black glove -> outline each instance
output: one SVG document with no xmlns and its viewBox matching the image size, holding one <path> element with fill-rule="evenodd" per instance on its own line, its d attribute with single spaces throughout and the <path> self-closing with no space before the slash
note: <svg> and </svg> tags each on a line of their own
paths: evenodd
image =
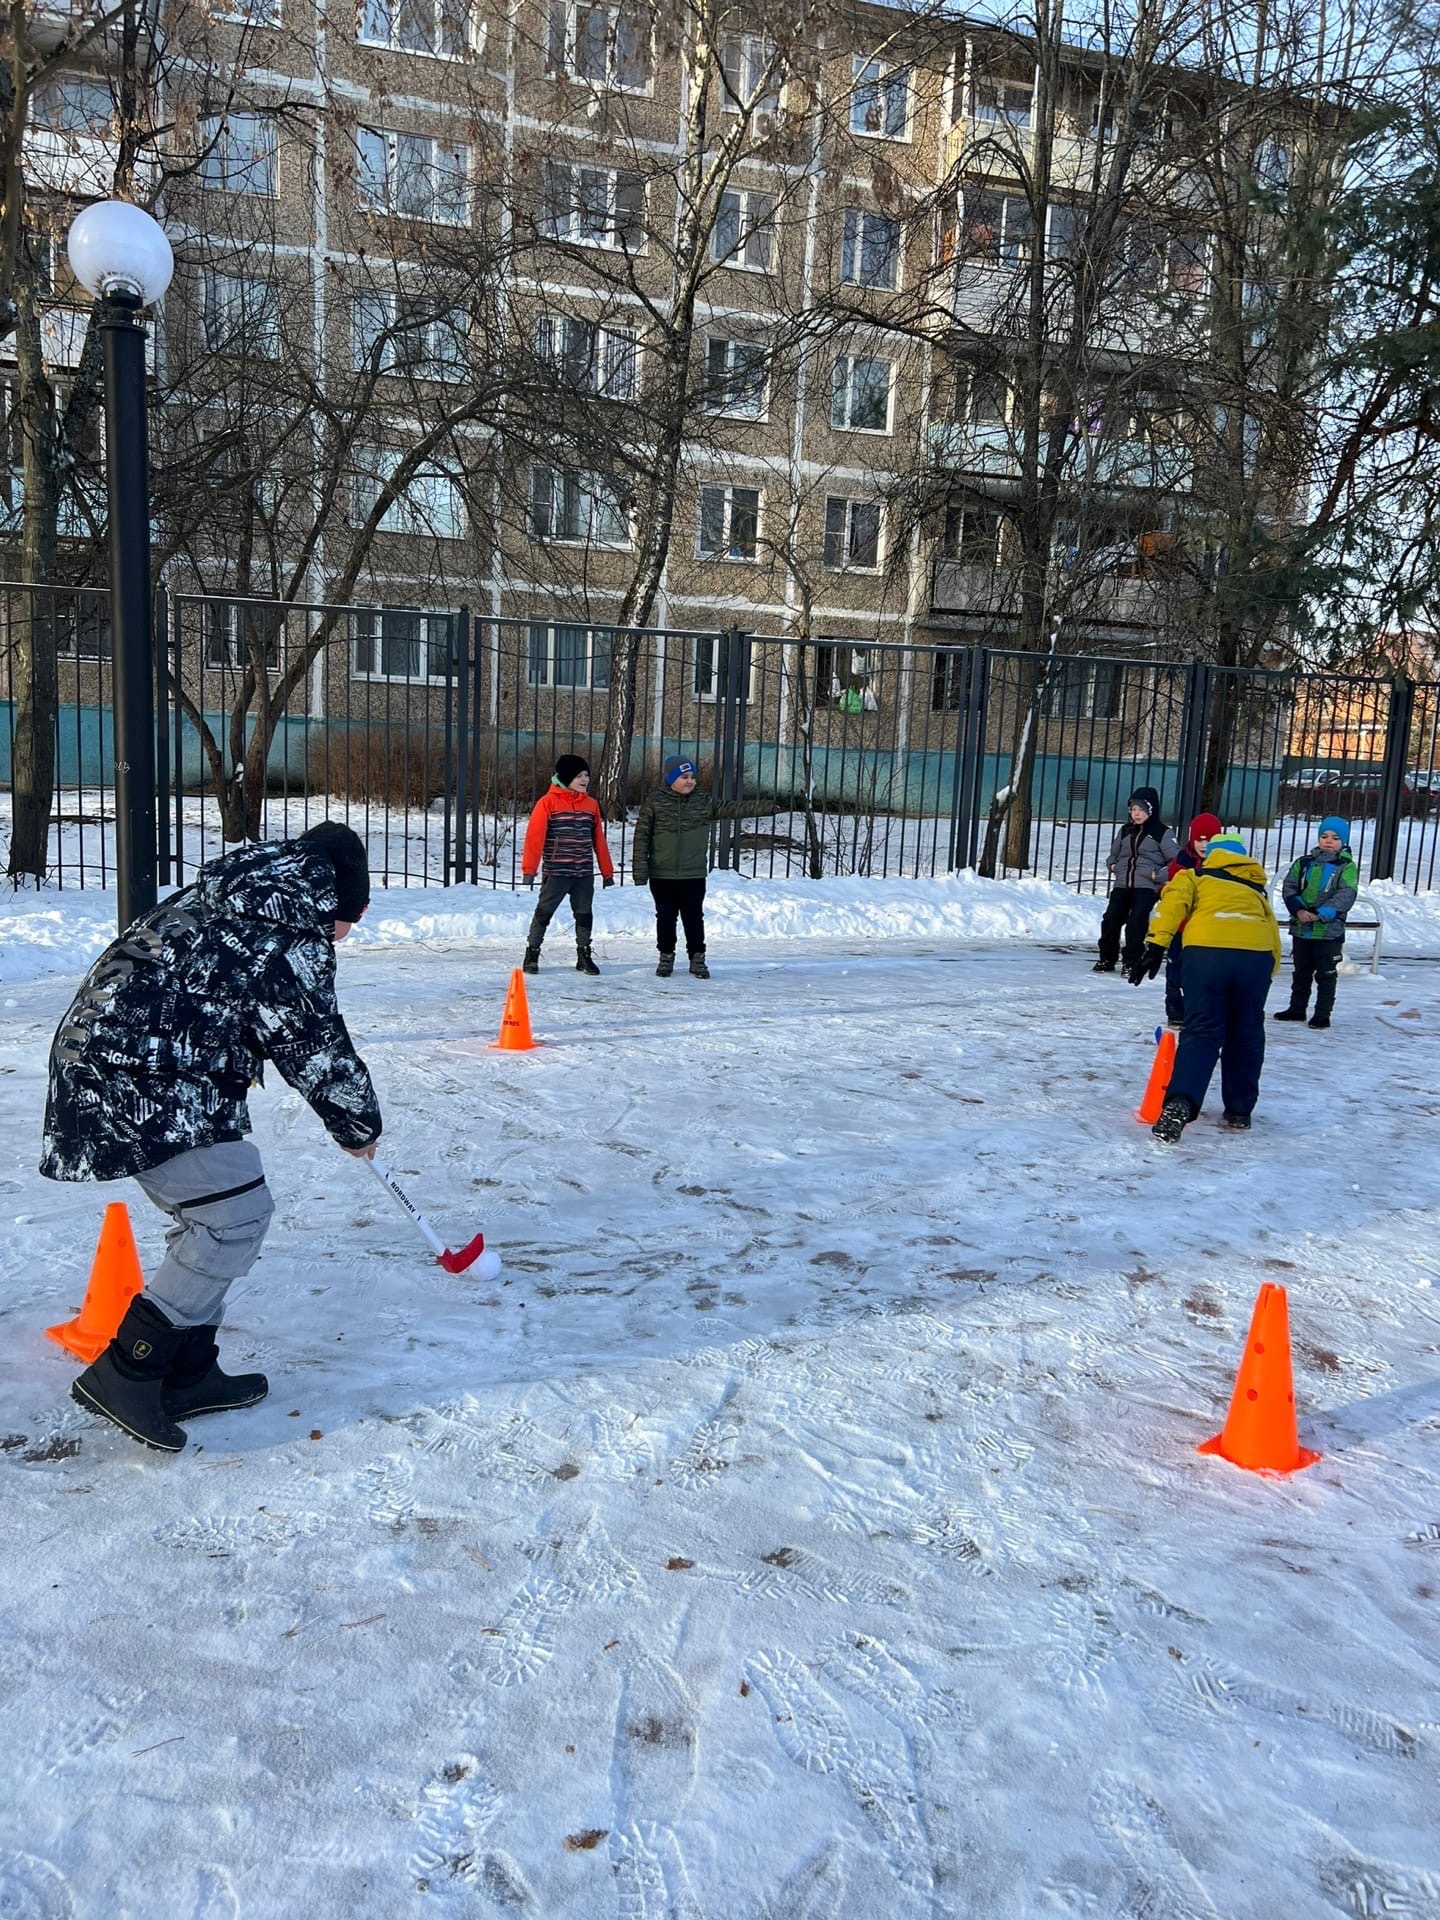
<svg viewBox="0 0 1440 1920">
<path fill-rule="evenodd" d="M 602 876 L 602 889 L 607 889 L 613 886 L 615 883 L 613 875 Z"/>
<path fill-rule="evenodd" d="M 530 889 L 533 889 L 535 884 L 535 875 L 531 874 L 525 874 L 523 878 L 525 886 Z"/>
<path fill-rule="evenodd" d="M 1126 970 L 1126 976 L 1131 985 L 1139 985 L 1146 979 L 1155 979 L 1166 957 L 1166 950 L 1152 942 L 1147 942 L 1139 959 Z"/>
</svg>

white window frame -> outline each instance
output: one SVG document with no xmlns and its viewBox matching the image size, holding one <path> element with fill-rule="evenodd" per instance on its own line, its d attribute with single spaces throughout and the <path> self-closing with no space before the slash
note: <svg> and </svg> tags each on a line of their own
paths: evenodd
<svg viewBox="0 0 1440 1920">
<path fill-rule="evenodd" d="M 448 60 L 462 60 L 483 50 L 483 31 L 478 24 L 473 0 L 357 0 L 357 44 Z"/>
<path fill-rule="evenodd" d="M 712 704 L 722 697 L 722 684 L 726 676 L 727 662 L 723 654 L 729 642 L 727 633 L 721 632 L 713 634 L 700 634 L 695 637 L 691 666 L 690 687 L 692 698 L 700 705 Z M 748 705 L 754 696 L 755 648 L 751 647 L 748 661 L 744 698 Z"/>
<path fill-rule="evenodd" d="M 1123 717 L 1126 686 L 1126 667 L 1124 662 L 1088 659 L 1082 655 L 1064 655 L 1053 661 L 1041 692 L 1039 707 L 1041 717 L 1062 722 L 1070 720 L 1117 720 Z M 1103 685 L 1105 698 L 1097 704 L 1097 693 Z M 1069 695 L 1079 692 L 1072 704 Z"/>
<path fill-rule="evenodd" d="M 1030 203 L 1024 196 L 1006 192 L 998 188 L 974 183 L 961 188 L 960 219 L 955 256 L 956 265 L 998 269 L 1019 267 L 1027 263 L 1035 238 Z M 975 251 L 966 243 L 975 204 L 988 200 L 998 205 L 998 222 L 989 223 L 993 250 Z"/>
<path fill-rule="evenodd" d="M 466 517 L 463 496 L 455 479 L 431 462 L 421 467 L 394 499 L 377 524 L 377 531 L 415 538 L 457 540 L 465 537 Z M 351 485 L 351 525 L 364 526 L 376 498 L 404 457 L 399 449 L 368 447 L 356 449 L 356 466 Z"/>
<path fill-rule="evenodd" d="M 450 677 L 446 663 L 449 659 L 450 625 L 449 616 L 428 614 L 414 610 L 361 608 L 353 611 L 349 650 L 351 681 L 425 685 L 444 685 Z M 405 645 L 411 652 L 411 670 L 402 673 L 386 670 L 386 648 Z M 413 637 L 384 632 L 387 621 L 417 621 L 419 630 Z M 369 648 L 369 665 L 362 665 L 362 649 Z M 440 658 L 439 670 L 435 670 L 437 653 Z M 423 665 L 424 672 L 413 669 Z"/>
<path fill-rule="evenodd" d="M 646 97 L 653 92 L 655 63 L 653 30 L 634 5 L 607 4 L 607 0 L 569 0 L 565 13 L 564 66 L 566 74 L 578 83 L 606 91 Z M 581 14 L 589 19 L 604 14 L 606 18 L 604 73 L 597 74 L 581 69 Z M 641 81 L 620 78 L 619 35 L 622 18 L 642 28 L 644 77 Z"/>
<path fill-rule="evenodd" d="M 208 189 L 261 198 L 275 199 L 278 191 L 278 127 L 274 114 L 252 111 L 237 111 L 224 116 L 205 116 L 200 123 L 201 155 L 198 184 Z M 251 136 L 248 148 L 242 151 L 237 141 L 242 129 L 248 129 Z"/>
<path fill-rule="evenodd" d="M 555 369 L 561 382 L 572 390 L 622 402 L 635 402 L 640 393 L 638 329 L 594 320 L 558 311 L 545 311 L 538 316 L 536 327 L 536 354 L 543 363 Z"/>
<path fill-rule="evenodd" d="M 30 125 L 34 129 L 77 139 L 106 140 L 112 133 L 116 107 L 109 82 L 103 75 L 71 71 L 57 76 L 36 90 L 30 109 Z M 75 110 L 82 100 L 87 100 L 95 112 Z"/>
<path fill-rule="evenodd" d="M 273 280 L 230 274 L 206 267 L 202 285 L 202 333 L 208 353 L 273 360 L 281 358 L 282 346 L 280 288 Z"/>
<path fill-rule="evenodd" d="M 883 504 L 876 500 L 845 496 L 828 496 L 826 500 L 822 550 L 822 565 L 829 571 L 873 575 L 879 573 L 883 567 L 885 522 Z M 859 515 L 873 513 L 875 521 L 875 559 L 868 563 L 854 560 L 856 524 Z"/>
<path fill-rule="evenodd" d="M 841 283 L 879 291 L 895 291 L 899 289 L 902 240 L 902 225 L 899 219 L 875 209 L 846 208 L 842 214 Z M 865 262 L 867 241 L 872 228 L 882 226 L 891 230 L 887 255 L 890 265 L 890 278 L 886 280 L 864 278 L 862 272 Z"/>
<path fill-rule="evenodd" d="M 893 402 L 896 363 L 881 355 L 844 353 L 836 355 L 832 373 L 831 404 L 831 425 L 833 430 L 889 436 L 893 429 Z M 857 392 L 856 368 L 862 366 L 883 366 L 886 370 L 885 420 L 882 426 L 854 425 Z M 843 410 L 840 405 L 842 393 L 844 398 Z"/>
<path fill-rule="evenodd" d="M 532 620 L 528 624 L 526 647 L 526 685 L 559 693 L 585 693 L 608 690 L 611 684 L 611 669 L 613 654 L 613 629 L 576 622 Z M 562 631 L 571 636 L 584 636 L 584 678 L 561 681 L 556 672 L 559 653 L 556 636 Z M 604 661 L 604 675 L 597 677 L 596 667 L 602 656 Z M 537 672 L 537 655 L 543 655 Z"/>
<path fill-rule="evenodd" d="M 404 291 L 363 288 L 350 293 L 350 370 L 360 372 L 369 368 L 376 338 L 384 334 L 378 370 L 441 383 L 454 383 L 465 379 L 470 371 L 468 355 L 469 315 L 464 308 L 449 309 L 412 325 L 399 323 Z M 409 341 L 418 337 L 423 351 L 413 358 L 409 351 Z M 460 348 L 455 358 L 446 353 L 447 344 Z M 375 318 L 367 328 L 367 312 Z"/>
<path fill-rule="evenodd" d="M 706 412 L 719 417 L 755 422 L 767 420 L 769 392 L 769 354 L 763 343 L 710 334 L 705 341 L 705 360 L 702 389 L 702 403 Z M 742 391 L 737 382 L 737 348 L 743 356 L 754 356 L 761 368 L 755 406 L 735 405 L 735 394 Z M 715 350 L 722 347 L 724 365 L 717 375 Z"/>
<path fill-rule="evenodd" d="M 756 32 L 732 31 L 721 35 L 719 55 L 721 110 L 729 115 L 750 111 L 757 114 L 777 115 L 781 105 L 780 85 L 772 72 L 768 90 L 762 94 L 760 89 L 776 55 L 776 43 L 768 36 Z"/>
<path fill-rule="evenodd" d="M 1034 104 L 1034 82 L 977 74 L 971 76 L 968 119 L 982 125 L 1007 126 L 1017 133 L 1030 131 L 1033 122 Z M 1012 102 L 1011 95 L 1024 97 L 1024 114 L 1017 114 L 1018 99 Z M 982 98 L 987 92 L 994 97 L 990 100 Z"/>
<path fill-rule="evenodd" d="M 763 273 L 771 271 L 774 263 L 776 232 L 774 221 L 776 202 L 774 193 L 766 189 L 731 186 L 723 190 L 711 235 L 710 258 L 714 264 L 740 271 Z M 723 244 L 726 229 L 733 220 L 734 240 L 728 248 Z"/>
<path fill-rule="evenodd" d="M 216 21 L 254 27 L 279 27 L 282 23 L 282 0 L 242 0 L 211 0 L 210 18 Z"/>
<path fill-rule="evenodd" d="M 530 469 L 529 509 L 528 518 L 531 539 L 545 544 L 602 548 L 622 552 L 631 548 L 633 536 L 628 514 L 614 498 L 612 486 L 604 477 L 584 470 L 559 468 L 536 463 Z M 607 511 L 623 527 L 623 538 L 606 537 L 596 528 Z M 576 531 L 555 532 L 557 520 L 568 519 L 571 504 L 577 509 Z M 543 496 L 548 527 L 538 530 L 536 507 Z"/>
<path fill-rule="evenodd" d="M 857 55 L 852 58 L 852 86 L 848 119 L 850 133 L 855 137 L 893 141 L 910 141 L 912 68 L 906 63 L 885 64 L 878 56 Z M 894 96 L 898 88 L 900 103 L 897 123 Z"/>
<path fill-rule="evenodd" d="M 220 672 L 244 669 L 251 664 L 248 646 L 242 651 L 239 636 L 239 605 L 234 602 L 210 600 L 204 603 L 204 638 L 202 671 Z M 282 623 L 267 651 L 266 675 L 278 675 L 284 668 L 283 652 L 284 628 Z"/>
<path fill-rule="evenodd" d="M 624 253 L 633 258 L 647 252 L 646 218 L 649 199 L 644 176 L 633 170 L 594 166 L 588 163 L 551 158 L 544 161 L 544 205 L 540 222 L 541 236 L 574 245 Z M 638 243 L 629 244 L 619 223 L 622 183 L 629 183 L 638 188 Z M 596 188 L 603 180 L 606 226 L 582 231 L 586 194 L 590 195 L 590 207 L 597 205 Z M 556 188 L 562 174 L 566 176 L 563 209 Z"/>
<path fill-rule="evenodd" d="M 698 558 L 736 565 L 755 565 L 759 562 L 764 498 L 762 488 L 724 483 L 702 483 L 699 489 L 696 553 Z M 737 493 L 753 498 L 753 509 L 747 505 L 745 512 L 753 511 L 753 549 L 749 552 L 734 551 Z M 704 545 L 707 513 L 707 497 L 712 504 L 718 499 L 720 515 L 720 545 L 712 548 Z"/>
<path fill-rule="evenodd" d="M 471 155 L 468 143 L 444 141 L 434 135 L 360 125 L 355 131 L 356 197 L 360 210 L 437 225 L 464 226 L 469 222 L 472 204 Z M 400 204 L 400 187 L 409 185 L 408 170 L 402 182 L 402 161 L 406 169 L 415 164 L 428 173 L 430 191 L 425 209 Z M 452 188 L 456 195 L 453 205 L 449 197 Z M 427 150 L 423 156 L 414 150 L 419 147 Z"/>
</svg>

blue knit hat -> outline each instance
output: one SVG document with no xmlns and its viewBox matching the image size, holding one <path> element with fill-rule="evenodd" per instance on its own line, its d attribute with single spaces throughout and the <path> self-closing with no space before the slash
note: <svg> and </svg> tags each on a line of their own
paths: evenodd
<svg viewBox="0 0 1440 1920">
<path fill-rule="evenodd" d="M 1207 856 L 1217 851 L 1223 851 L 1248 857 L 1248 849 L 1243 841 L 1236 833 L 1229 832 L 1210 838 Z"/>
<path fill-rule="evenodd" d="M 1343 845 L 1348 845 L 1350 829 L 1350 822 L 1338 816 L 1328 816 L 1321 821 L 1318 833 L 1332 832 L 1336 834 Z"/>
<path fill-rule="evenodd" d="M 699 777 L 695 762 L 687 757 L 673 754 L 665 760 L 662 767 L 662 781 L 668 787 L 672 787 L 677 779 L 683 777 Z"/>
</svg>

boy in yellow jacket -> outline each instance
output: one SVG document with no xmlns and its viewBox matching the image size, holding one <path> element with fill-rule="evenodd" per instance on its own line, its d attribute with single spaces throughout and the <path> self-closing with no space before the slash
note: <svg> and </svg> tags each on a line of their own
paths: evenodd
<svg viewBox="0 0 1440 1920">
<path fill-rule="evenodd" d="M 1127 976 L 1134 985 L 1156 974 L 1173 939 L 1180 936 L 1184 953 L 1186 1018 L 1162 1112 L 1151 1131 L 1166 1145 L 1178 1144 L 1185 1127 L 1198 1116 L 1218 1059 L 1221 1069 L 1222 1129 L 1248 1131 L 1258 1095 L 1265 1040 L 1264 1003 L 1282 956 L 1279 929 L 1269 898 L 1267 876 L 1236 835 L 1214 837 L 1199 869 L 1179 871 L 1164 889 L 1151 915 L 1146 948 Z"/>
</svg>

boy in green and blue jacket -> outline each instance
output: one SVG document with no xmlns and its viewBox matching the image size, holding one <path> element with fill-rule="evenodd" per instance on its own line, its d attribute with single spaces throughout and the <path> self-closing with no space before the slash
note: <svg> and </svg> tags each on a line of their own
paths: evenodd
<svg viewBox="0 0 1440 1920">
<path fill-rule="evenodd" d="M 1328 1029 L 1336 993 L 1338 966 L 1343 953 L 1346 916 L 1357 900 L 1358 871 L 1348 843 L 1349 823 L 1336 815 L 1322 819 L 1315 849 L 1292 864 L 1283 884 L 1283 899 L 1291 915 L 1293 946 L 1293 975 L 1289 1006 L 1274 1013 L 1275 1020 L 1296 1022 L 1305 1021 L 1312 981 L 1316 990 L 1315 1012 L 1307 1022 L 1312 1029 Z"/>
</svg>

